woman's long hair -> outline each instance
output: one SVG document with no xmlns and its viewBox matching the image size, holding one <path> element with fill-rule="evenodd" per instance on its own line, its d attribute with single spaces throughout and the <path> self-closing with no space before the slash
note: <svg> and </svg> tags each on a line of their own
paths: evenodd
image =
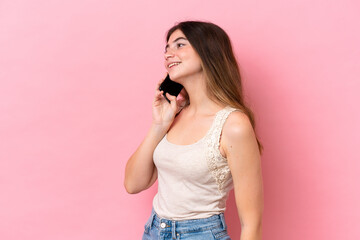
<svg viewBox="0 0 360 240">
<path fill-rule="evenodd" d="M 181 30 L 200 57 L 202 62 L 202 67 L 205 74 L 207 93 L 210 98 L 229 106 L 239 109 L 247 115 L 255 132 L 255 123 L 254 114 L 244 101 L 240 72 L 237 62 L 232 49 L 231 41 L 225 31 L 218 26 L 210 22 L 194 21 L 184 21 L 177 24 L 167 31 L 166 41 L 168 41 L 172 33 L 177 29 Z M 263 149 L 262 145 L 256 136 L 258 147 L 261 155 Z"/>
</svg>

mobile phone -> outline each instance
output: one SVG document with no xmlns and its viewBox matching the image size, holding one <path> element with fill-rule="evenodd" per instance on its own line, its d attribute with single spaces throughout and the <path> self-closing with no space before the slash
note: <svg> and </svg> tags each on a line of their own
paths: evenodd
<svg viewBox="0 0 360 240">
<path fill-rule="evenodd" d="M 168 74 L 161 84 L 159 88 L 160 91 L 164 91 L 163 94 L 166 100 L 170 103 L 170 101 L 166 96 L 166 92 L 167 92 L 171 95 L 176 96 L 180 93 L 183 87 L 182 85 L 176 82 L 171 80 Z"/>
</svg>

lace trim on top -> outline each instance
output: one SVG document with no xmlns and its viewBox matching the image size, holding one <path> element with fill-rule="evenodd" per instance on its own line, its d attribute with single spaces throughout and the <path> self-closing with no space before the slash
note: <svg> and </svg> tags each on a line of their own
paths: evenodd
<svg viewBox="0 0 360 240">
<path fill-rule="evenodd" d="M 206 139 L 206 157 L 209 169 L 215 180 L 218 186 L 219 193 L 223 190 L 224 184 L 231 176 L 230 169 L 227 162 L 227 159 L 222 156 L 219 149 L 220 143 L 220 137 L 224 123 L 227 118 L 231 112 L 235 111 L 236 109 L 228 106 L 218 115 L 217 115 L 211 130 L 209 134 Z"/>
</svg>

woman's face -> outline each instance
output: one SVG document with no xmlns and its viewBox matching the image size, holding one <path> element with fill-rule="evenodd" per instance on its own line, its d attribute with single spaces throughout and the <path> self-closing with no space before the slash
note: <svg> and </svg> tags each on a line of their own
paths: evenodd
<svg viewBox="0 0 360 240">
<path fill-rule="evenodd" d="M 201 61 L 200 57 L 193 48 L 190 43 L 180 29 L 176 29 L 171 35 L 167 44 L 165 48 L 165 67 L 171 79 L 175 81 L 183 77 L 187 77 L 192 75 L 197 74 L 202 72 Z"/>
</svg>

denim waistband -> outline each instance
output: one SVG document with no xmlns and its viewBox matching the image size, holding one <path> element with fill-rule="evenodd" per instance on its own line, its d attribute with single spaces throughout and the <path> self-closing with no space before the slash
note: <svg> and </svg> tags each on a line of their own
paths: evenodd
<svg viewBox="0 0 360 240">
<path fill-rule="evenodd" d="M 197 219 L 183 220 L 171 220 L 163 218 L 157 215 L 153 208 L 152 211 L 151 216 L 147 224 L 149 228 L 155 227 L 159 229 L 164 232 L 171 232 L 174 237 L 177 233 L 179 234 L 193 232 L 202 231 L 215 228 L 219 228 L 226 229 L 227 227 L 225 222 L 224 213 L 217 214 L 206 218 Z"/>
</svg>

